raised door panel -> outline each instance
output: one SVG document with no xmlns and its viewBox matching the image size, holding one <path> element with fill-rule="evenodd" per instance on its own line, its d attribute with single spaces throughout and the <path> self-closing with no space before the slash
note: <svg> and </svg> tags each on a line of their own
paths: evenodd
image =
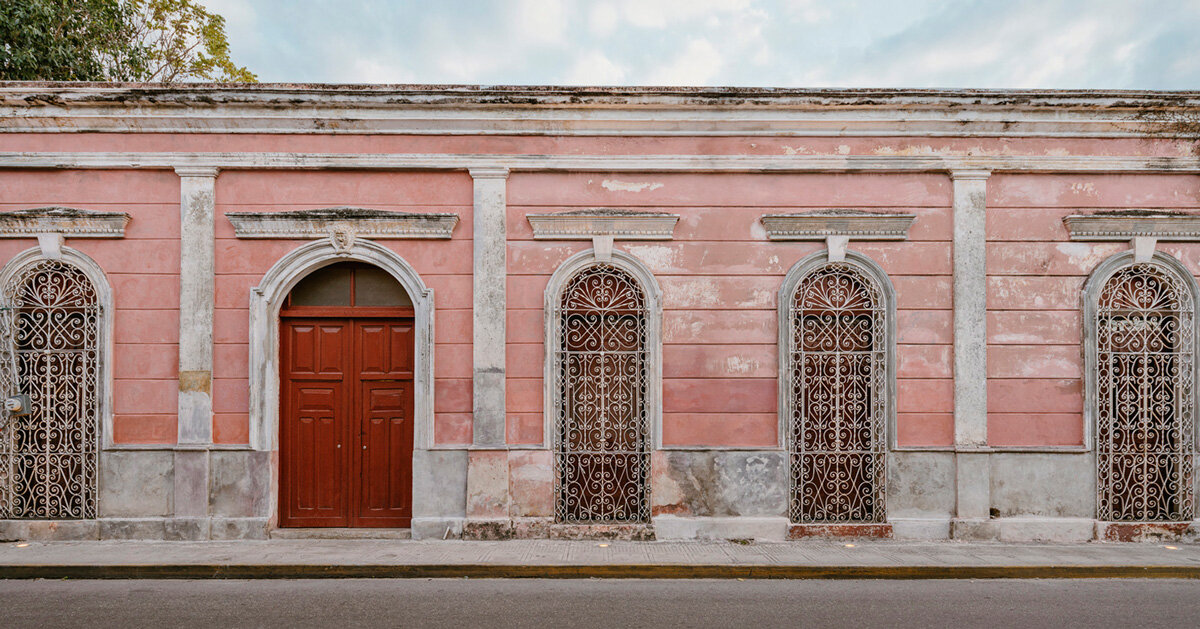
<svg viewBox="0 0 1200 629">
<path fill-rule="evenodd" d="M 348 322 L 340 320 L 292 320 L 285 325 L 285 356 L 284 375 L 293 378 L 342 379 L 345 375 L 348 365 L 350 337 L 348 330 Z"/>
<path fill-rule="evenodd" d="M 360 451 L 361 457 L 361 480 L 360 507 L 356 524 L 360 526 L 382 526 L 409 527 L 412 513 L 412 494 L 413 404 L 411 382 L 361 382 L 362 422 Z"/>
<path fill-rule="evenodd" d="M 281 483 L 285 495 L 280 524 L 296 526 L 346 526 L 348 522 L 346 439 L 344 384 L 340 382 L 301 382 L 288 382 L 286 389 L 286 406 L 282 436 L 285 450 L 283 458 L 284 466 Z"/>
<path fill-rule="evenodd" d="M 406 379 L 412 377 L 414 340 L 411 320 L 400 323 L 378 322 L 360 322 L 357 326 L 357 347 L 359 358 L 359 370 L 362 378 L 387 378 Z"/>
</svg>

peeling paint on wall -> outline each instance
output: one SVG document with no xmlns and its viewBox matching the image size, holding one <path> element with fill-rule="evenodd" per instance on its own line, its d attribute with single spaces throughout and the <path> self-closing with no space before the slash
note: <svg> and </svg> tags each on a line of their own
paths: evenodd
<svg viewBox="0 0 1200 629">
<path fill-rule="evenodd" d="M 636 193 L 646 190 L 656 190 L 661 188 L 665 185 L 660 182 L 627 182 L 625 181 L 605 179 L 601 184 L 605 189 L 612 191 L 632 192 Z"/>
</svg>

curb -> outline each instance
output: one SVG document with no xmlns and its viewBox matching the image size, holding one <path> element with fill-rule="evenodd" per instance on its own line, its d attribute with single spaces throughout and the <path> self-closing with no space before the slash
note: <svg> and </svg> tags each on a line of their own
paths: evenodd
<svg viewBox="0 0 1200 629">
<path fill-rule="evenodd" d="M 445 564 L 413 565 L 231 565 L 209 564 L 147 565 L 126 564 L 122 565 L 0 565 L 0 579 L 309 579 L 332 578 L 542 578 L 565 579 L 592 578 L 623 579 L 915 579 L 1069 579 L 1092 578 L 1151 578 L 1200 579 L 1200 566 L 1170 565 L 1146 566 L 1085 565 L 1003 566 L 836 566 L 756 565 L 670 565 L 640 564 L 535 566 L 531 565 Z"/>
</svg>

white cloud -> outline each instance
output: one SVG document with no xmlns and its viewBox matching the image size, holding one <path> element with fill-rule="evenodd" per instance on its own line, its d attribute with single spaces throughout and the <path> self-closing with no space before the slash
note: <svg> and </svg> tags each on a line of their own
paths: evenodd
<svg viewBox="0 0 1200 629">
<path fill-rule="evenodd" d="M 438 2 L 397 2 L 393 0 L 202 0 L 209 9 L 225 17 L 234 61 L 257 73 L 263 81 L 389 81 L 540 84 L 562 80 L 576 83 L 887 87 L 1000 87 L 1188 89 L 1200 83 L 1200 42 L 1193 25 L 1200 22 L 1200 2 L 1193 0 L 1005 0 L 665 0 L 442 0 Z"/>
<path fill-rule="evenodd" d="M 565 6 L 567 0 L 517 0 L 508 12 L 513 24 L 513 43 L 517 45 L 544 44 L 555 44 L 567 42 L 569 7 Z"/>
<path fill-rule="evenodd" d="M 348 83 L 411 83 L 416 80 L 413 74 L 405 68 L 397 65 L 385 63 L 379 60 L 361 56 L 351 60 L 344 81 Z"/>
<path fill-rule="evenodd" d="M 619 85 L 624 83 L 626 76 L 626 72 L 624 68 L 615 63 L 600 51 L 591 51 L 576 59 L 566 75 L 565 82 L 571 85 Z"/>
<path fill-rule="evenodd" d="M 705 39 L 691 39 L 684 48 L 671 61 L 649 72 L 647 83 L 654 85 L 677 86 L 698 86 L 711 84 L 713 78 L 719 74 L 724 61 L 721 54 L 712 43 Z"/>
<path fill-rule="evenodd" d="M 662 29 L 695 19 L 722 13 L 734 13 L 746 10 L 751 6 L 751 0 L 620 0 L 619 12 L 624 20 L 636 27 Z"/>
<path fill-rule="evenodd" d="M 616 7 L 610 2 L 596 2 L 590 8 L 588 15 L 588 27 L 592 35 L 601 38 L 605 38 L 613 34 L 617 27 L 620 19 L 620 15 Z"/>
</svg>

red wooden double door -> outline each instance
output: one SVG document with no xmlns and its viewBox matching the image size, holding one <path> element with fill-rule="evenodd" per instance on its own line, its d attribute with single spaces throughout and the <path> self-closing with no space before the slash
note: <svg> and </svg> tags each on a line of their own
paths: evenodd
<svg viewBox="0 0 1200 629">
<path fill-rule="evenodd" d="M 281 317 L 281 341 L 280 526 L 305 527 L 409 527 L 412 515 L 413 389 L 413 327 L 411 318 L 319 317 Z"/>
</svg>

